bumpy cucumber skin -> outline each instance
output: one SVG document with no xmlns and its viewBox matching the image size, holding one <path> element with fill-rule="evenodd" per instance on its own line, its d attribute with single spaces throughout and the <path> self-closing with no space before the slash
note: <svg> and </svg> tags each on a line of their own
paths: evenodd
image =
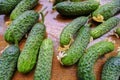
<svg viewBox="0 0 120 80">
<path fill-rule="evenodd" d="M 85 26 L 83 26 L 79 31 L 74 43 L 71 45 L 70 49 L 65 52 L 65 54 L 68 54 L 66 56 L 61 59 L 61 62 L 64 64 L 62 65 L 69 66 L 75 64 L 83 54 L 85 50 L 85 49 L 87 46 L 90 40 L 90 31 L 89 27 L 91 26 L 87 25 Z"/>
<path fill-rule="evenodd" d="M 16 46 L 12 45 L 10 46 L 3 51 L 2 56 L 1 58 L 0 56 L 0 80 L 11 80 L 12 76 L 13 75 L 16 68 L 17 62 L 20 52 L 19 48 Z"/>
<path fill-rule="evenodd" d="M 29 36 L 28 37 L 25 45 L 19 57 L 18 62 L 18 66 L 17 64 L 18 71 L 22 73 L 26 73 L 32 70 L 34 66 L 36 63 L 38 51 L 41 44 L 44 38 L 45 32 L 45 26 L 43 24 L 37 23 L 37 25 L 36 23 L 30 32 Z"/>
<path fill-rule="evenodd" d="M 42 43 L 40 49 L 38 60 L 37 65 L 37 67 L 35 71 L 34 80 L 50 80 L 51 76 L 52 61 L 53 53 L 53 49 L 54 51 L 53 47 L 53 43 L 51 39 L 45 39 Z"/>
<path fill-rule="evenodd" d="M 56 5 L 56 9 L 61 15 L 66 16 L 77 16 L 88 15 L 92 12 L 98 8 L 99 4 L 98 2 L 94 1 L 86 1 L 82 2 L 63 2 L 59 3 Z"/>
<path fill-rule="evenodd" d="M 119 37 L 120 35 L 120 27 L 116 29 L 116 33 L 117 33 Z"/>
<path fill-rule="evenodd" d="M 38 1 L 39 0 L 22 0 L 16 7 L 12 12 L 10 16 L 10 19 L 13 20 L 17 18 L 19 16 L 26 11 L 31 9 L 37 5 Z"/>
<path fill-rule="evenodd" d="M 74 35 L 80 28 L 82 26 L 87 22 L 88 18 L 86 17 L 82 17 L 84 16 L 80 17 L 79 17 L 75 19 L 65 27 L 61 33 L 60 38 L 60 44 L 63 45 L 68 45 L 69 44 L 71 39 Z"/>
<path fill-rule="evenodd" d="M 102 42 L 104 41 L 97 43 L 90 47 L 82 57 L 80 58 L 78 66 L 78 76 L 79 80 L 96 80 L 94 72 L 94 65 L 96 61 L 99 57 L 100 56 L 105 54 L 114 50 L 114 44 L 111 42 Z"/>
<path fill-rule="evenodd" d="M 16 43 L 17 44 L 22 38 L 31 28 L 34 24 L 38 21 L 39 15 L 38 13 L 32 10 L 31 11 L 27 11 L 25 12 L 11 23 L 8 27 L 4 35 L 5 40 L 9 43 Z"/>
<path fill-rule="evenodd" d="M 106 63 L 104 64 L 102 72 L 102 79 L 100 80 L 119 80 L 120 72 L 120 57 L 110 57 L 112 58 L 108 59 Z"/>
<path fill-rule="evenodd" d="M 21 0 L 0 0 L 0 14 L 9 14 L 15 7 Z"/>
<path fill-rule="evenodd" d="M 93 17 L 97 17 L 98 14 L 102 15 L 104 18 L 104 20 L 106 20 L 115 15 L 116 12 L 120 11 L 120 0 L 113 0 L 113 1 L 108 3 L 104 5 L 99 7 L 98 9 L 93 12 Z"/>
<path fill-rule="evenodd" d="M 91 29 L 91 33 L 90 31 L 92 37 L 95 39 L 100 37 L 109 31 L 117 25 L 120 21 L 120 19 L 116 17 L 113 17 L 111 18 L 106 21 L 102 23 L 92 30 Z"/>
</svg>

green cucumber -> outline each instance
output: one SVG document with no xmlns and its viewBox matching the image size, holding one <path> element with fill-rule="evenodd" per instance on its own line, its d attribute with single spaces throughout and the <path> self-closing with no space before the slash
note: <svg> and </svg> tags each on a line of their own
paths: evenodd
<svg viewBox="0 0 120 80">
<path fill-rule="evenodd" d="M 119 10 L 120 12 L 120 0 L 114 0 L 104 5 L 99 7 L 98 9 L 93 12 L 93 20 L 97 21 L 97 22 L 103 22 L 105 20 L 106 20 L 115 15 L 115 12 L 116 14 Z M 99 19 L 100 18 L 96 18 L 99 17 L 100 14 L 101 17 L 104 17 L 100 19 L 101 20 L 99 21 Z"/>
<path fill-rule="evenodd" d="M 82 2 L 63 2 L 59 3 L 56 5 L 56 9 L 61 15 L 66 16 L 77 16 L 88 15 L 99 7 L 99 3 L 96 1 L 86 1 Z"/>
<path fill-rule="evenodd" d="M 91 31 L 91 36 L 95 39 L 100 37 L 109 31 L 117 25 L 120 21 L 120 19 L 116 17 L 112 17 L 106 21 L 102 23 L 92 30 Z"/>
<path fill-rule="evenodd" d="M 19 16 L 26 11 L 31 9 L 37 5 L 38 1 L 39 0 L 22 0 L 15 8 L 12 12 L 10 16 L 10 19 L 13 20 L 17 18 Z"/>
<path fill-rule="evenodd" d="M 50 80 L 51 76 L 52 63 L 53 51 L 54 50 L 53 47 L 53 43 L 51 39 L 45 39 L 42 43 L 41 45 L 39 54 L 38 59 L 37 65 L 34 76 L 34 80 Z"/>
<path fill-rule="evenodd" d="M 82 27 L 79 31 L 77 36 L 74 42 L 70 47 L 71 48 L 67 50 L 64 54 L 65 56 L 61 58 L 61 63 L 64 65 L 69 66 L 75 64 L 83 54 L 90 40 L 90 28 L 89 30 L 90 25 L 86 24 L 88 25 Z M 59 55 L 58 58 L 59 60 Z"/>
<path fill-rule="evenodd" d="M 20 52 L 19 48 L 16 46 L 12 45 L 8 47 L 3 51 L 1 58 L 0 56 L 0 80 L 12 80 L 12 76 L 13 76 L 15 69 L 16 71 L 17 62 Z"/>
<path fill-rule="evenodd" d="M 65 27 L 61 33 L 60 38 L 60 44 L 63 45 L 68 45 L 69 44 L 71 39 L 74 35 L 80 28 L 82 26 L 87 22 L 88 18 L 83 16 L 81 17 L 79 17 L 75 19 Z"/>
<path fill-rule="evenodd" d="M 22 38 L 31 28 L 34 24 L 38 21 L 39 15 L 38 13 L 32 10 L 28 11 L 25 12 L 12 22 L 8 27 L 4 35 L 5 40 L 9 43 L 14 43 L 18 44 L 18 43 Z"/>
<path fill-rule="evenodd" d="M 118 56 L 110 57 L 112 58 L 108 59 L 106 63 L 104 64 L 102 72 L 102 79 L 100 80 L 119 80 L 120 74 L 120 52 L 118 53 L 119 55 Z"/>
<path fill-rule="evenodd" d="M 77 80 L 96 80 L 95 74 L 94 71 L 94 65 L 96 61 L 100 56 L 110 52 L 114 50 L 114 44 L 112 42 L 108 42 L 102 41 L 100 42 L 99 42 L 95 44 L 86 50 L 86 53 L 80 58 L 78 66 L 78 77 L 79 79 Z"/>
<path fill-rule="evenodd" d="M 30 32 L 28 36 L 27 40 L 23 49 L 20 55 L 18 60 L 18 64 L 17 67 L 19 72 L 23 73 L 27 73 L 31 71 L 35 65 L 36 63 L 38 51 L 41 44 L 44 38 L 45 32 L 45 25 L 41 24 L 42 23 L 38 23 L 34 25 L 34 26 Z"/>
<path fill-rule="evenodd" d="M 21 0 L 0 0 L 0 14 L 9 14 L 15 7 Z"/>
<path fill-rule="evenodd" d="M 120 28 L 119 26 L 116 30 L 116 32 L 118 35 L 119 37 L 120 35 Z"/>
</svg>

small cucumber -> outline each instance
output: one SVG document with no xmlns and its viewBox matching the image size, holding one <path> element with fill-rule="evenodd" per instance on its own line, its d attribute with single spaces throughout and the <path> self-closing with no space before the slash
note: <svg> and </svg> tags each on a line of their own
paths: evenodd
<svg viewBox="0 0 120 80">
<path fill-rule="evenodd" d="M 26 11 L 31 9 L 37 5 L 38 1 L 39 0 L 22 0 L 15 8 L 12 12 L 10 16 L 10 19 L 13 20 L 17 18 L 19 16 Z"/>
<path fill-rule="evenodd" d="M 37 68 L 36 68 L 34 76 L 34 80 L 50 80 L 51 76 L 52 61 L 53 53 L 53 49 L 54 51 L 53 47 L 53 43 L 51 39 L 45 39 L 42 43 L 40 49 L 38 60 L 37 64 Z"/>
<path fill-rule="evenodd" d="M 101 37 L 103 35 L 109 31 L 117 25 L 120 21 L 120 19 L 116 17 L 113 17 L 111 18 L 106 21 L 102 23 L 92 30 L 91 31 L 91 36 L 96 39 L 97 38 Z"/>
<path fill-rule="evenodd" d="M 78 77 L 79 79 L 77 80 L 96 80 L 96 78 L 94 72 L 94 65 L 96 61 L 99 57 L 100 56 L 105 54 L 114 50 L 114 44 L 112 42 L 108 42 L 102 41 L 103 42 L 99 42 L 95 44 L 86 50 L 86 53 L 80 58 L 78 66 Z"/>
<path fill-rule="evenodd" d="M 65 27 L 61 33 L 60 38 L 60 44 L 63 45 L 68 45 L 69 44 L 71 39 L 74 35 L 80 28 L 82 26 L 87 22 L 88 18 L 83 16 L 81 17 L 79 17 L 75 19 Z"/>
<path fill-rule="evenodd" d="M 19 48 L 16 46 L 12 45 L 10 46 L 3 51 L 2 56 L 1 58 L 0 56 L 0 80 L 12 80 L 12 76 L 13 76 L 15 69 L 16 71 L 17 62 L 20 52 Z"/>
<path fill-rule="evenodd" d="M 116 32 L 118 35 L 119 37 L 120 35 L 120 28 L 119 26 L 116 30 Z"/>
<path fill-rule="evenodd" d="M 115 12 L 116 14 L 119 10 L 120 12 L 120 0 L 114 0 L 104 5 L 99 7 L 98 9 L 93 12 L 93 20 L 99 22 L 104 22 L 102 21 L 106 20 L 115 15 Z"/>
<path fill-rule="evenodd" d="M 38 13 L 32 10 L 28 11 L 25 12 L 12 22 L 8 27 L 4 35 L 5 40 L 9 43 L 14 43 L 18 44 L 18 43 L 22 38 L 31 28 L 34 24 L 38 21 L 39 15 Z"/>
<path fill-rule="evenodd" d="M 0 0 L 0 14 L 9 14 L 15 7 L 21 0 Z"/>
<path fill-rule="evenodd" d="M 88 15 L 99 7 L 99 3 L 96 1 L 86 1 L 82 2 L 63 2 L 59 3 L 56 5 L 56 9 L 61 15 L 66 16 L 77 16 Z"/>
<path fill-rule="evenodd" d="M 90 25 L 86 24 L 88 25 L 82 27 L 79 31 L 77 37 L 72 45 L 71 45 L 70 49 L 67 50 L 64 54 L 65 56 L 61 58 L 61 63 L 64 65 L 69 66 L 75 64 L 83 54 L 90 40 L 90 28 L 89 30 Z M 58 58 L 59 60 L 59 55 Z"/>
<path fill-rule="evenodd" d="M 118 53 L 119 55 L 118 56 L 112 57 L 109 59 L 107 61 L 104 65 L 103 67 L 102 74 L 102 79 L 100 80 L 119 80 L 120 74 L 120 52 Z"/>
<path fill-rule="evenodd" d="M 37 23 L 37 25 L 36 23 L 30 32 L 24 47 L 19 57 L 18 62 L 18 66 L 17 64 L 18 71 L 22 73 L 26 73 L 32 70 L 36 63 L 38 51 L 41 44 L 43 40 L 45 33 L 45 26 L 43 24 Z"/>
</svg>

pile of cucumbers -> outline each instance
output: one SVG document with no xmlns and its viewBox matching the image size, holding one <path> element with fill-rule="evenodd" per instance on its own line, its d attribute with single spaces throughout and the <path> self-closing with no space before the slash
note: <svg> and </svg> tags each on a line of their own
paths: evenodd
<svg viewBox="0 0 120 80">
<path fill-rule="evenodd" d="M 7 14 L 11 13 L 10 16 L 11 22 L 10 24 L 6 30 L 4 36 L 5 41 L 9 43 L 10 47 L 9 45 L 3 52 L 1 57 L 0 58 L 0 80 L 11 80 L 14 73 L 16 69 L 21 73 L 25 74 L 31 71 L 35 66 L 36 64 L 36 68 L 34 76 L 34 80 L 50 80 L 51 76 L 52 61 L 53 53 L 53 43 L 51 39 L 45 39 L 46 29 L 46 27 L 44 23 L 44 17 L 41 11 L 45 10 L 44 9 L 39 12 L 34 11 L 36 10 L 31 10 L 38 4 L 38 0 L 0 0 L 0 13 L 3 14 Z M 19 44 L 21 41 L 27 34 L 28 36 L 24 46 L 22 50 L 20 52 L 19 45 Z M 39 22 L 38 22 L 40 13 L 43 21 Z M 8 4 L 10 5 L 7 5 Z"/>
<path fill-rule="evenodd" d="M 59 14 L 64 17 L 77 17 L 71 22 L 67 25 L 65 27 L 62 31 L 60 35 L 60 46 L 58 50 L 59 54 L 57 57 L 60 63 L 65 66 L 70 66 L 78 63 L 78 70 L 77 72 L 78 76 L 78 80 L 96 80 L 96 77 L 94 71 L 94 65 L 97 60 L 102 56 L 114 50 L 114 43 L 112 42 L 105 41 L 101 41 L 93 45 L 88 48 L 87 47 L 90 42 L 91 38 L 96 39 L 102 36 L 106 33 L 110 31 L 112 29 L 120 22 L 120 18 L 114 16 L 116 13 L 120 11 L 120 0 L 112 0 L 112 1 L 101 6 L 99 1 L 93 0 L 83 0 L 85 1 L 77 0 L 72 0 L 68 1 L 64 0 L 56 0 L 54 7 Z M 10 14 L 10 18 L 11 22 L 6 31 L 4 35 L 4 40 L 10 44 L 2 53 L 2 55 L 0 58 L 0 80 L 11 80 L 14 73 L 16 69 L 21 73 L 24 74 L 28 73 L 36 66 L 34 77 L 34 80 L 51 80 L 52 59 L 54 51 L 53 43 L 51 39 L 45 39 L 46 29 L 46 27 L 44 23 L 44 17 L 42 12 L 36 12 L 36 11 L 32 9 L 38 4 L 38 0 L 0 0 L 0 14 L 6 14 L 6 15 Z M 118 55 L 107 60 L 103 67 L 101 78 L 101 80 L 118 80 L 120 75 L 120 53 L 119 51 Z M 19 49 L 19 44 L 21 41 L 27 34 L 27 38 L 24 46 L 22 50 Z M 89 23 L 90 18 L 91 19 L 95 22 L 99 23 L 99 25 L 95 27 L 95 28 L 91 30 L 90 27 L 92 23 L 93 22 Z M 120 37 L 120 28 L 117 28 L 115 34 L 119 35 Z M 39 15 L 42 15 L 42 22 L 38 22 L 39 18 Z"/>
<path fill-rule="evenodd" d="M 60 46 L 58 50 L 59 54 L 57 57 L 60 63 L 65 66 L 70 66 L 75 64 L 78 63 L 78 68 L 77 72 L 78 80 L 95 80 L 97 79 L 95 74 L 94 71 L 94 65 L 97 60 L 102 56 L 114 50 L 114 43 L 112 42 L 105 41 L 101 41 L 93 45 L 88 48 L 87 47 L 90 42 L 91 37 L 94 39 L 96 39 L 102 36 L 106 33 L 110 31 L 112 29 L 119 23 L 120 23 L 120 18 L 114 16 L 119 10 L 120 12 L 120 0 L 112 0 L 112 1 L 101 6 L 99 2 L 95 0 L 86 0 L 82 2 L 77 1 L 73 0 L 73 2 L 64 1 L 57 3 L 54 7 L 61 16 L 66 17 L 78 17 L 71 22 L 67 25 L 65 26 L 60 35 Z M 119 64 L 120 57 L 116 56 L 118 57 L 114 57 L 107 61 L 104 66 L 102 71 L 101 80 L 119 80 L 120 74 L 119 75 L 120 67 L 120 62 Z M 89 19 L 91 19 L 95 22 L 100 24 L 94 28 L 95 29 L 90 30 L 90 26 L 92 23 L 93 22 L 89 23 Z M 120 36 L 120 28 L 117 28 L 116 31 L 117 35 Z"/>
</svg>

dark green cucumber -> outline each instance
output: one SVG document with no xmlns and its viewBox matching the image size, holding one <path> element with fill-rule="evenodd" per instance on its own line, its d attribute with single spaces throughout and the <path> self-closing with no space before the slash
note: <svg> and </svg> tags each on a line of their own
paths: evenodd
<svg viewBox="0 0 120 80">
<path fill-rule="evenodd" d="M 119 80 L 120 74 L 120 55 L 114 57 L 112 57 L 109 59 L 107 61 L 104 65 L 103 67 L 102 74 L 102 79 L 100 80 Z M 118 53 L 119 55 L 120 53 L 120 52 Z"/>
<path fill-rule="evenodd" d="M 79 31 L 77 36 L 74 42 L 71 46 L 70 49 L 69 49 L 63 54 L 67 55 L 63 57 L 61 59 L 62 64 L 68 66 L 75 64 L 83 54 L 90 40 L 90 28 L 89 30 L 90 25 L 86 24 L 88 25 L 82 27 Z"/>
<path fill-rule="evenodd" d="M 15 7 L 21 0 L 0 0 L 0 14 L 9 14 Z"/>
<path fill-rule="evenodd" d="M 0 80 L 12 80 L 12 76 L 13 76 L 15 69 L 16 71 L 17 62 L 20 52 L 19 48 L 16 46 L 12 45 L 10 46 L 4 50 L 1 57 L 0 58 Z"/>
<path fill-rule="evenodd" d="M 6 31 L 4 36 L 5 40 L 9 43 L 16 43 L 17 44 L 22 38 L 31 28 L 34 24 L 38 21 L 39 15 L 38 13 L 32 10 L 28 11 L 25 12 L 16 19 L 9 25 L 7 30 Z"/>
<path fill-rule="evenodd" d="M 116 32 L 118 35 L 119 37 L 120 35 L 120 28 L 119 26 L 116 30 Z"/>
<path fill-rule="evenodd" d="M 50 80 L 51 76 L 52 63 L 53 51 L 54 50 L 53 47 L 53 43 L 51 39 L 45 39 L 42 43 L 40 49 L 38 60 L 37 64 L 37 68 L 36 68 L 34 76 L 34 80 Z"/>
<path fill-rule="evenodd" d="M 19 16 L 26 11 L 31 9 L 37 5 L 38 1 L 39 0 L 22 0 L 16 7 L 12 12 L 10 16 L 10 19 L 13 20 L 17 18 Z"/>
<path fill-rule="evenodd" d="M 18 66 L 17 64 L 18 71 L 22 73 L 26 73 L 32 70 L 36 63 L 38 51 L 41 44 L 44 38 L 45 32 L 45 26 L 43 24 L 37 23 L 37 25 L 36 23 L 30 32 L 24 47 L 19 57 L 18 62 Z"/>
<path fill-rule="evenodd" d="M 99 38 L 100 37 L 109 31 L 117 25 L 120 21 L 120 19 L 116 17 L 113 17 L 111 18 L 106 21 L 102 23 L 92 30 L 91 31 L 91 36 L 94 38 Z"/>
<path fill-rule="evenodd" d="M 120 0 L 114 0 L 104 5 L 99 7 L 98 9 L 93 12 L 93 17 L 97 17 L 96 18 L 100 15 L 103 16 L 103 20 L 101 20 L 101 22 L 108 19 L 113 16 L 116 14 L 114 13 L 118 13 L 116 12 L 120 11 Z M 98 20 L 96 20 L 93 18 L 96 22 Z"/>
<path fill-rule="evenodd" d="M 72 39 L 74 35 L 80 28 L 82 26 L 87 22 L 88 18 L 86 17 L 82 17 L 84 16 L 80 17 L 79 17 L 75 19 L 64 28 L 60 36 L 60 44 L 63 45 L 68 45 L 70 43 L 71 37 Z"/>
<path fill-rule="evenodd" d="M 95 44 L 86 50 L 86 53 L 80 58 L 78 66 L 78 77 L 79 79 L 77 80 L 96 80 L 96 78 L 94 72 L 94 65 L 96 61 L 100 56 L 105 54 L 114 50 L 114 44 L 112 42 L 108 42 L 102 41 L 103 42 L 99 42 Z"/>
<path fill-rule="evenodd" d="M 77 16 L 88 15 L 92 12 L 98 8 L 99 4 L 97 1 L 85 1 L 83 2 L 63 2 L 59 3 L 56 5 L 56 9 L 61 15 L 66 16 Z"/>
</svg>

